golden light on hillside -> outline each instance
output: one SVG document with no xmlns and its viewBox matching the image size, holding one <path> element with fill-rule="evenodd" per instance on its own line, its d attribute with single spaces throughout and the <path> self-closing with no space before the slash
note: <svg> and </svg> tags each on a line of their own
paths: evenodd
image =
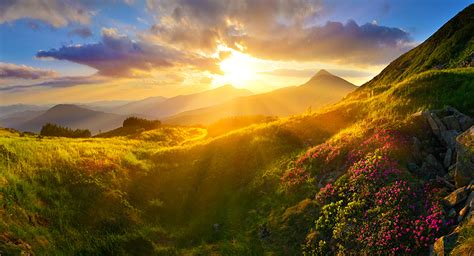
<svg viewBox="0 0 474 256">
<path fill-rule="evenodd" d="M 250 56 L 236 51 L 232 51 L 231 55 L 227 58 L 220 62 L 220 67 L 224 74 L 219 81 L 223 83 L 231 84 L 237 87 L 245 87 L 247 81 L 254 79 L 256 74 L 253 63 L 254 62 Z"/>
</svg>

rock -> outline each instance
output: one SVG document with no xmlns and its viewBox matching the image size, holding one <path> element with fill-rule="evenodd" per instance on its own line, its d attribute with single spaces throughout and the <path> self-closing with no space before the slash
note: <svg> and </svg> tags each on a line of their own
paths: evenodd
<svg viewBox="0 0 474 256">
<path fill-rule="evenodd" d="M 416 163 L 410 162 L 407 164 L 407 169 L 412 172 L 414 172 L 419 169 L 418 165 Z"/>
<path fill-rule="evenodd" d="M 469 208 L 474 208 L 474 192 L 472 189 L 471 192 L 469 196 L 466 201 L 465 205 L 471 207 Z"/>
<path fill-rule="evenodd" d="M 444 203 L 451 208 L 454 207 L 466 199 L 470 191 L 467 187 L 461 187 L 463 188 L 459 188 L 443 199 Z"/>
<path fill-rule="evenodd" d="M 460 210 L 458 218 L 458 222 L 461 222 L 468 212 L 470 208 L 470 207 L 466 205 L 467 206 L 465 206 Z"/>
<path fill-rule="evenodd" d="M 474 125 L 474 120 L 468 116 L 462 113 L 456 109 L 452 107 L 449 106 L 445 109 L 447 113 L 452 115 L 457 119 L 461 129 L 461 131 L 464 131 L 468 129 L 472 126 Z"/>
<path fill-rule="evenodd" d="M 448 116 L 447 116 L 443 118 L 442 117 L 442 122 L 446 125 L 447 129 L 451 130 L 455 130 L 459 132 L 461 132 L 461 128 L 459 123 L 456 117 L 452 115 Z"/>
<path fill-rule="evenodd" d="M 474 177 L 474 125 L 471 128 L 460 135 L 456 139 L 457 162 L 455 171 L 454 176 L 455 183 L 456 187 L 466 186 Z"/>
<path fill-rule="evenodd" d="M 445 171 L 443 166 L 432 154 L 428 154 L 426 158 L 425 159 L 425 163 L 429 166 L 427 167 L 433 168 L 439 172 L 440 173 L 444 173 Z"/>
<path fill-rule="evenodd" d="M 269 237 L 270 235 L 270 233 L 267 227 L 265 226 L 267 225 L 262 225 L 264 226 L 260 227 L 259 232 L 258 230 L 259 238 L 263 240 Z"/>
<path fill-rule="evenodd" d="M 454 247 L 456 243 L 459 233 L 455 232 L 452 233 L 446 236 L 441 237 L 431 246 L 430 251 L 430 256 L 442 256 L 449 255 L 449 254 Z"/>
<path fill-rule="evenodd" d="M 443 164 L 445 168 L 449 168 L 451 166 L 453 154 L 453 150 L 450 148 L 448 148 L 447 152 L 445 154 Z"/>
<path fill-rule="evenodd" d="M 412 150 L 413 156 L 417 161 L 421 161 L 423 158 L 421 151 L 422 145 L 421 141 L 416 137 L 413 137 L 413 141 Z"/>
<path fill-rule="evenodd" d="M 424 118 L 425 117 L 429 124 L 433 132 L 436 136 L 440 137 L 441 133 L 441 132 L 446 131 L 446 128 L 439 118 L 438 118 L 436 114 L 430 111 L 427 111 L 423 112 L 423 114 Z"/>
<path fill-rule="evenodd" d="M 449 148 L 454 149 L 456 145 L 456 138 L 459 134 L 460 133 L 454 130 L 444 130 L 446 131 L 441 131 L 440 136 L 441 142 Z"/>
<path fill-rule="evenodd" d="M 456 216 L 457 214 L 456 210 L 455 209 L 451 209 L 448 214 L 448 217 L 452 218 Z"/>
<path fill-rule="evenodd" d="M 214 223 L 213 226 L 214 233 L 215 231 L 216 233 L 220 231 L 220 227 L 219 223 Z"/>
</svg>

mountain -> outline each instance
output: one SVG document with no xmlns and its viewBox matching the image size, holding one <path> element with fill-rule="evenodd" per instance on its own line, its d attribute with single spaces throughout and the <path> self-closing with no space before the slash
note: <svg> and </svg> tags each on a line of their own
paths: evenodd
<svg viewBox="0 0 474 256">
<path fill-rule="evenodd" d="M 8 114 L 4 116 L 0 117 L 0 125 L 1 127 L 5 127 L 12 128 L 17 127 L 23 123 L 36 117 L 44 113 L 46 111 L 38 110 L 24 110 L 26 111 L 15 112 Z"/>
<path fill-rule="evenodd" d="M 39 132 L 44 124 L 48 123 L 52 123 L 68 127 L 74 129 L 88 129 L 93 133 L 97 133 L 101 130 L 109 130 L 121 126 L 125 117 L 120 115 L 91 110 L 74 105 L 68 104 L 60 104 L 49 109 L 44 113 L 18 125 L 10 128 L 14 128 L 19 130 L 26 131 Z"/>
<path fill-rule="evenodd" d="M 104 101 L 99 101 L 84 103 L 67 103 L 70 104 L 75 105 L 92 110 L 100 111 L 110 113 L 114 113 L 114 110 L 124 105 L 134 102 L 135 101 L 123 100 L 106 100 Z"/>
<path fill-rule="evenodd" d="M 424 42 L 408 52 L 404 54 L 389 64 L 381 73 L 365 84 L 361 86 L 361 90 L 357 91 L 350 96 L 358 96 L 363 95 L 370 90 L 373 94 L 384 90 L 392 85 L 412 76 L 428 70 L 436 70 L 463 67 L 474 67 L 474 42 L 473 38 L 474 32 L 474 3 L 466 8 L 450 20 Z"/>
<path fill-rule="evenodd" d="M 12 114 L 27 111 L 39 111 L 46 110 L 51 106 L 43 105 L 39 106 L 39 105 L 15 104 L 14 105 L 10 105 L 0 106 L 0 118 L 10 116 L 10 118 Z"/>
<path fill-rule="evenodd" d="M 181 112 L 210 106 L 222 103 L 235 98 L 243 96 L 247 96 L 253 94 L 249 90 L 239 89 L 229 85 L 218 87 L 218 88 L 198 93 L 186 95 L 182 95 L 166 99 L 159 97 L 155 97 L 132 103 L 123 106 L 117 109 L 114 113 L 127 114 L 137 114 L 152 119 L 158 119 L 167 116 L 173 115 Z"/>
<path fill-rule="evenodd" d="M 159 96 L 155 96 L 157 97 L 151 97 L 141 100 L 128 103 L 121 106 L 119 106 L 113 110 L 114 113 L 127 114 L 132 114 L 141 113 L 153 108 L 155 106 L 160 103 L 161 103 L 167 99 L 167 98 Z"/>
<path fill-rule="evenodd" d="M 185 112 L 163 119 L 164 122 L 175 124 L 209 124 L 222 118 L 231 116 L 254 115 L 285 116 L 302 113 L 309 108 L 318 108 L 328 104 L 334 103 L 341 99 L 350 92 L 354 91 L 357 87 L 349 82 L 324 70 L 321 70 L 303 85 L 287 87 L 266 93 L 250 96 L 237 98 L 228 102 L 210 107 Z"/>
</svg>

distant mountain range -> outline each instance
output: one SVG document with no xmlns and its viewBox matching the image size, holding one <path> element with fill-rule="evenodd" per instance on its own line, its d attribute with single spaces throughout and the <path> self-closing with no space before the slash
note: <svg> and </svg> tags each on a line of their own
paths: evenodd
<svg viewBox="0 0 474 256">
<path fill-rule="evenodd" d="M 14 128 L 23 131 L 39 132 L 44 124 L 48 123 L 52 123 L 75 129 L 89 129 L 94 134 L 103 131 L 112 129 L 122 125 L 125 116 L 87 109 L 75 105 L 65 104 L 61 104 L 55 106 L 40 114 L 24 122 L 13 125 L 8 128 Z"/>
<path fill-rule="evenodd" d="M 195 124 L 210 124 L 222 118 L 231 116 L 254 115 L 285 116 L 302 113 L 310 107 L 314 109 L 333 103 L 337 102 L 350 92 L 354 91 L 357 87 L 349 82 L 324 70 L 320 70 L 317 74 L 312 77 L 309 81 L 302 85 L 298 86 L 287 87 L 266 93 L 245 97 L 241 97 L 222 104 L 215 105 L 211 107 L 188 111 L 163 119 L 165 123 L 186 125 Z"/>
<path fill-rule="evenodd" d="M 226 85 L 214 89 L 198 93 L 186 95 L 182 95 L 166 99 L 161 97 L 155 97 L 131 103 L 118 108 L 113 112 L 120 114 L 136 114 L 147 118 L 156 119 L 176 114 L 185 111 L 207 107 L 225 102 L 239 97 L 252 95 L 251 91 L 244 89 L 239 89 L 230 85 Z"/>
<path fill-rule="evenodd" d="M 2 112 L 0 116 L 0 126 L 14 128 L 23 131 L 39 132 L 44 123 L 52 123 L 76 129 L 89 129 L 93 134 L 120 127 L 125 117 L 133 115 L 153 119 L 160 119 L 167 123 L 187 125 L 198 124 L 209 124 L 223 118 L 231 116 L 256 115 L 285 116 L 301 113 L 310 107 L 317 108 L 338 101 L 357 87 L 343 79 L 333 75 L 322 69 L 306 83 L 299 86 L 292 86 L 261 94 L 253 95 L 251 91 L 244 89 L 239 89 L 229 85 L 198 93 L 167 98 L 158 96 L 132 102 L 124 101 L 107 101 L 82 104 L 61 104 L 45 110 L 46 106 L 21 105 L 4 106 L 0 108 Z"/>
</svg>

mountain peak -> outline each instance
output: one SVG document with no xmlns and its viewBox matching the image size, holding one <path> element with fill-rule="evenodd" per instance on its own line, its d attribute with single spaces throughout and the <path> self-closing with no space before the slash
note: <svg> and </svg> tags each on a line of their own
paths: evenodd
<svg viewBox="0 0 474 256">
<path fill-rule="evenodd" d="M 313 77 L 326 76 L 331 76 L 334 74 L 332 74 L 326 70 L 324 69 L 322 69 L 318 71 Z"/>
</svg>

